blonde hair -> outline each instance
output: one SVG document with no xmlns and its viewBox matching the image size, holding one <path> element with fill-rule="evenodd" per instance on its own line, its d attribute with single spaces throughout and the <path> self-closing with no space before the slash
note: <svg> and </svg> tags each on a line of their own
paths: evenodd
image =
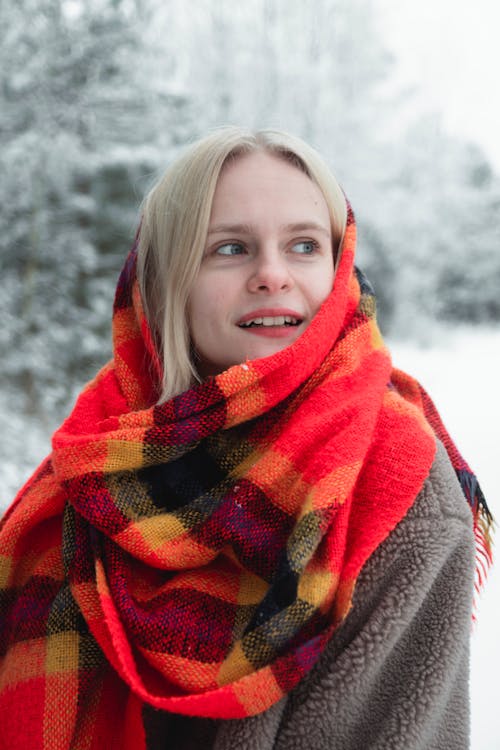
<svg viewBox="0 0 500 750">
<path fill-rule="evenodd" d="M 344 233 L 347 214 L 345 198 L 336 180 L 318 153 L 299 138 L 274 130 L 252 131 L 236 127 L 225 127 L 217 130 L 190 146 L 186 152 L 170 166 L 143 201 L 138 254 L 138 277 L 147 318 L 154 334 L 163 362 L 163 379 L 160 403 L 187 389 L 193 382 L 200 381 L 191 353 L 189 326 L 186 312 L 190 292 L 198 273 L 206 241 L 214 194 L 219 176 L 224 166 L 228 161 L 256 151 L 262 151 L 286 160 L 306 174 L 321 190 L 329 209 L 332 230 L 334 261 L 338 262 L 337 254 Z"/>
</svg>

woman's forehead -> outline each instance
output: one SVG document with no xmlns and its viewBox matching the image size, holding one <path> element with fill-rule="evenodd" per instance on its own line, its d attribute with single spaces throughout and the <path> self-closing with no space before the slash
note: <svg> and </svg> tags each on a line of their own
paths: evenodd
<svg viewBox="0 0 500 750">
<path fill-rule="evenodd" d="M 283 225 L 303 223 L 315 223 L 328 229 L 330 225 L 329 212 L 326 201 L 319 187 L 301 170 L 283 158 L 261 151 L 243 155 L 226 165 L 219 177 L 213 199 L 210 222 L 210 232 L 216 227 L 228 224 L 250 224 L 272 213 L 275 221 Z"/>
</svg>

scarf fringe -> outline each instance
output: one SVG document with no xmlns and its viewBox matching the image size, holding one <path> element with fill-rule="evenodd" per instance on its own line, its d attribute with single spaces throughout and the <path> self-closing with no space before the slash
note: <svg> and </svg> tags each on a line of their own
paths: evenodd
<svg viewBox="0 0 500 750">
<path fill-rule="evenodd" d="M 458 469 L 456 473 L 464 495 L 471 509 L 474 520 L 475 552 L 475 568 L 473 614 L 473 621 L 476 622 L 476 615 L 479 605 L 479 598 L 484 586 L 493 562 L 493 534 L 495 530 L 495 521 L 476 477 L 469 469 Z"/>
</svg>

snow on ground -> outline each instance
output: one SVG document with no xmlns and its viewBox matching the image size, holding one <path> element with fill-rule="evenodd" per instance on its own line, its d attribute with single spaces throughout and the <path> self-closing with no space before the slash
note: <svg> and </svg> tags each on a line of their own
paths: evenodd
<svg viewBox="0 0 500 750">
<path fill-rule="evenodd" d="M 498 471 L 500 459 L 500 399 L 497 385 L 500 380 L 500 330 L 464 328 L 450 332 L 445 330 L 429 332 L 429 339 L 426 346 L 393 341 L 390 345 L 395 365 L 413 374 L 430 393 L 457 445 L 478 476 L 492 511 L 500 519 L 500 497 Z M 480 600 L 472 638 L 471 690 L 472 698 L 472 750 L 500 750 L 500 726 L 497 715 L 496 679 L 500 669 L 500 647 L 497 633 L 500 622 L 500 565 L 492 571 Z M 30 426 L 14 422 L 14 433 L 11 438 L 21 443 L 11 456 L 22 455 L 21 442 L 27 448 L 34 465 L 48 452 L 49 441 L 40 425 Z M 13 488 L 22 484 L 29 474 L 28 466 L 18 464 L 12 459 L 3 463 L 3 475 L 0 479 L 1 498 L 5 498 L 13 494 Z M 13 421 L 4 414 L 0 422 L 12 427 Z"/>
<path fill-rule="evenodd" d="M 500 518 L 500 480 L 498 474 L 500 459 L 500 397 L 498 386 L 500 379 L 500 330 L 463 329 L 450 332 L 433 333 L 432 342 L 428 348 L 419 348 L 410 343 L 392 342 L 391 348 L 395 365 L 417 377 L 432 397 L 460 451 L 477 474 L 491 510 L 496 518 Z M 500 621 L 500 566 L 496 564 L 492 569 L 479 603 L 472 638 L 471 686 L 472 706 L 472 737 L 471 750 L 500 750 L 500 724 L 498 718 L 497 680 L 500 669 L 500 646 L 498 636 Z"/>
</svg>

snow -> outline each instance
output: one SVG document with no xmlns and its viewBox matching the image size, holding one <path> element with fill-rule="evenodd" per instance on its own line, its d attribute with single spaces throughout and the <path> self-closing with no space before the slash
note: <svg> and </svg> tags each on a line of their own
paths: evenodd
<svg viewBox="0 0 500 750">
<path fill-rule="evenodd" d="M 395 364 L 415 376 L 430 393 L 459 449 L 478 476 L 491 510 L 497 519 L 500 514 L 500 495 L 497 463 L 499 459 L 500 401 L 498 386 L 500 379 L 500 329 L 463 328 L 458 330 L 433 332 L 430 345 L 416 346 L 412 343 L 391 342 L 390 346 Z M 497 714 L 496 680 L 500 669 L 500 646 L 498 636 L 500 620 L 500 570 L 494 565 L 478 603 L 477 618 L 472 634 L 471 679 L 472 723 L 472 750 L 498 750 L 500 746 L 500 727 Z"/>
</svg>

